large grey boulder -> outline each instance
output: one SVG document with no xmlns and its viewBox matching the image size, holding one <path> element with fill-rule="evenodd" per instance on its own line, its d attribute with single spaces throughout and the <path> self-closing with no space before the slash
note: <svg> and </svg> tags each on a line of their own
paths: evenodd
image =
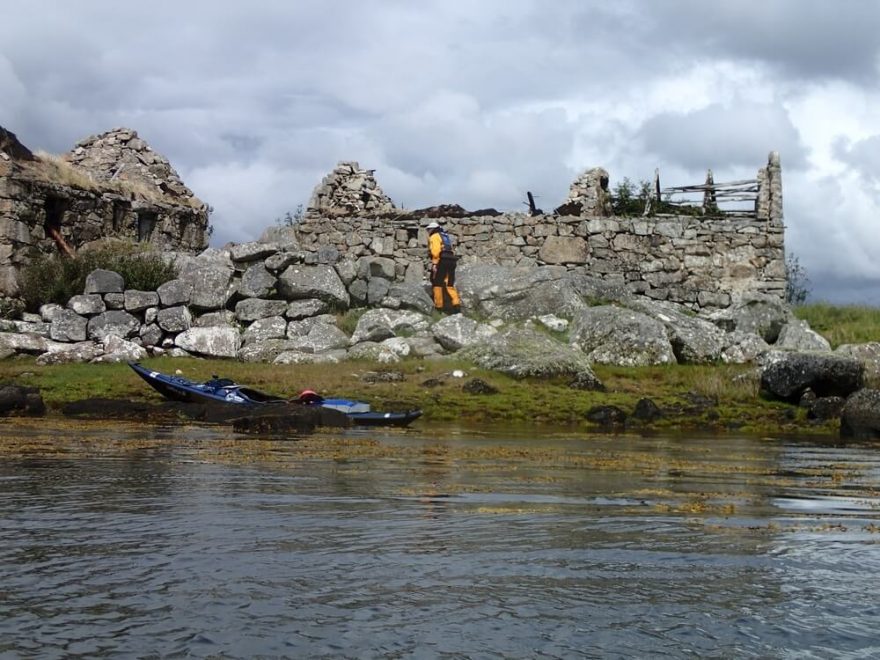
<svg viewBox="0 0 880 660">
<path fill-rule="evenodd" d="M 640 299 L 634 299 L 626 304 L 627 307 L 644 313 L 661 322 L 666 329 L 667 335 L 677 361 L 681 363 L 699 364 L 719 361 L 725 348 L 730 344 L 726 333 L 713 323 L 689 313 L 681 306 L 673 303 Z"/>
<path fill-rule="evenodd" d="M 118 336 L 110 334 L 105 337 L 103 341 L 103 354 L 94 358 L 91 362 L 100 363 L 137 362 L 146 358 L 147 354 L 146 350 L 137 344 L 126 340 Z"/>
<path fill-rule="evenodd" d="M 761 371 L 761 390 L 766 397 L 790 402 L 797 403 L 806 390 L 810 389 L 819 397 L 837 396 L 846 397 L 864 386 L 864 366 L 855 359 L 828 354 L 774 352 L 767 360 Z"/>
<path fill-rule="evenodd" d="M 129 289 L 124 292 L 124 310 L 133 313 L 141 312 L 151 307 L 155 307 L 159 305 L 160 299 L 158 292 L 148 291 L 142 291 Z"/>
<path fill-rule="evenodd" d="M 233 327 L 213 326 L 215 327 L 195 327 L 178 334 L 174 341 L 176 346 L 188 352 L 209 357 L 235 358 L 241 343 L 241 338 L 239 330 Z"/>
<path fill-rule="evenodd" d="M 770 349 L 769 344 L 756 334 L 750 332 L 736 331 L 727 334 L 728 345 L 722 350 L 721 358 L 724 363 L 731 364 L 745 364 L 755 362 Z"/>
<path fill-rule="evenodd" d="M 56 315 L 62 311 L 65 308 L 55 303 L 48 303 L 40 306 L 39 311 L 40 316 L 44 322 L 51 323 L 54 319 Z"/>
<path fill-rule="evenodd" d="M 169 307 L 188 304 L 191 298 L 193 287 L 192 282 L 179 279 L 175 279 L 164 283 L 157 288 L 157 292 L 160 298 L 161 305 L 164 307 Z"/>
<path fill-rule="evenodd" d="M 347 357 L 347 352 L 343 349 L 335 349 L 319 353 L 312 353 L 295 350 L 286 350 L 282 352 L 273 360 L 273 364 L 313 364 L 336 363 L 343 362 Z"/>
<path fill-rule="evenodd" d="M 236 323 L 236 318 L 234 312 L 225 309 L 219 311 L 206 313 L 194 318 L 192 325 L 196 327 L 220 327 L 231 326 Z"/>
<path fill-rule="evenodd" d="M 217 310 L 225 308 L 234 291 L 233 282 L 234 270 L 230 267 L 211 265 L 191 269 L 181 274 L 180 279 L 191 285 L 192 289 L 189 305 L 196 310 Z"/>
<path fill-rule="evenodd" d="M 544 378 L 559 377 L 572 377 L 582 383 L 594 383 L 594 389 L 603 389 L 602 383 L 595 377 L 588 359 L 580 352 L 553 339 L 545 333 L 529 328 L 510 327 L 505 329 L 483 342 L 471 345 L 461 350 L 458 355 L 473 362 L 483 368 L 501 372 L 517 378 L 530 377 Z"/>
<path fill-rule="evenodd" d="M 664 325 L 659 321 L 640 312 L 611 305 L 604 305 L 585 309 L 575 316 L 570 327 L 569 338 L 570 343 L 585 353 L 591 362 L 622 366 L 646 366 L 676 363 L 676 358 Z"/>
<path fill-rule="evenodd" d="M 251 262 L 265 259 L 275 254 L 279 249 L 279 245 L 273 241 L 268 241 L 264 242 L 258 241 L 234 245 L 229 249 L 230 257 L 233 262 Z"/>
<path fill-rule="evenodd" d="M 102 345 L 92 341 L 85 341 L 66 345 L 66 349 L 47 352 L 37 357 L 36 364 L 43 366 L 47 365 L 51 365 L 75 363 L 84 363 L 89 362 L 94 359 L 103 354 L 104 350 Z"/>
<path fill-rule="evenodd" d="M 831 352 L 830 342 L 810 328 L 808 322 L 804 320 L 792 319 L 783 326 L 774 345 L 774 349 L 798 352 Z"/>
<path fill-rule="evenodd" d="M 880 438 L 880 390 L 866 388 L 857 391 L 847 398 L 842 411 L 840 433 L 844 437 L 869 438 Z"/>
<path fill-rule="evenodd" d="M 409 309 L 414 310 L 426 315 L 430 315 L 434 309 L 434 305 L 432 300 L 422 285 L 405 282 L 392 284 L 388 292 L 386 298 L 381 301 L 382 306 L 392 308 Z M 389 301 L 396 301 L 396 305 L 393 304 Z"/>
<path fill-rule="evenodd" d="M 460 314 L 445 317 L 431 327 L 431 332 L 436 341 L 446 350 L 454 352 L 468 346 L 489 341 L 498 331 L 493 327 L 487 324 L 481 324 L 472 319 Z"/>
<path fill-rule="evenodd" d="M 255 320 L 251 325 L 246 328 L 242 334 L 242 339 L 245 345 L 253 343 L 262 342 L 271 339 L 282 339 L 286 338 L 287 322 L 282 316 L 272 316 Z"/>
<path fill-rule="evenodd" d="M 156 320 L 157 326 L 166 332 L 173 333 L 181 332 L 189 329 L 193 324 L 191 312 L 187 306 L 180 305 L 159 310 Z"/>
<path fill-rule="evenodd" d="M 344 332 L 334 325 L 322 322 L 315 322 L 305 335 L 288 335 L 288 340 L 291 350 L 309 353 L 319 353 L 331 350 L 344 348 L 348 346 L 349 338 Z"/>
<path fill-rule="evenodd" d="M 793 317 L 790 307 L 779 299 L 767 297 L 748 300 L 737 303 L 726 309 L 715 312 L 709 316 L 709 320 L 728 332 L 736 330 L 757 334 L 770 344 L 775 343 L 782 329 Z"/>
<path fill-rule="evenodd" d="M 70 309 L 61 309 L 53 314 L 53 319 L 50 325 L 49 335 L 52 340 L 62 342 L 81 342 L 86 340 L 88 319 L 78 314 Z"/>
<path fill-rule="evenodd" d="M 85 316 L 91 316 L 102 313 L 107 309 L 103 299 L 100 294 L 73 295 L 67 302 L 67 308 L 73 311 L 77 314 Z"/>
<path fill-rule="evenodd" d="M 380 278 L 386 280 L 394 280 L 396 273 L 396 265 L 393 259 L 382 257 L 368 256 L 359 258 L 356 263 L 357 277 L 363 280 L 368 281 L 374 278 Z"/>
<path fill-rule="evenodd" d="M 875 383 L 880 385 L 880 342 L 869 342 L 862 344 L 844 344 L 835 349 L 834 353 L 842 357 L 850 357 L 859 361 L 865 367 L 865 378 L 868 383 Z"/>
<path fill-rule="evenodd" d="M 109 335 L 116 335 L 123 338 L 127 338 L 136 335 L 140 327 L 140 321 L 135 317 L 127 312 L 120 310 L 110 310 L 89 319 L 87 326 L 87 335 L 90 339 L 102 341 Z"/>
<path fill-rule="evenodd" d="M 257 263 L 250 266 L 243 274 L 238 289 L 240 295 L 249 298 L 264 298 L 270 295 L 274 291 L 276 283 L 276 277 L 265 267 L 263 263 Z"/>
<path fill-rule="evenodd" d="M 96 269 L 87 275 L 85 280 L 84 293 L 89 294 L 122 293 L 124 290 L 124 278 L 118 273 L 103 269 Z"/>
<path fill-rule="evenodd" d="M 288 303 L 283 300 L 269 300 L 253 298 L 249 298 L 237 302 L 235 308 L 235 316 L 240 320 L 246 322 L 251 322 L 259 319 L 282 315 L 287 311 Z"/>
<path fill-rule="evenodd" d="M 429 322 L 427 317 L 417 312 L 408 310 L 395 310 L 380 308 L 368 310 L 359 319 L 350 341 L 352 345 L 365 341 L 379 342 L 385 339 L 396 336 L 401 333 L 407 333 L 411 334 L 428 328 Z"/>
<path fill-rule="evenodd" d="M 282 338 L 271 338 L 262 340 L 258 342 L 249 342 L 244 344 L 238 352 L 237 359 L 244 362 L 263 363 L 272 363 L 278 355 L 290 348 L 287 340 Z"/>
<path fill-rule="evenodd" d="M 290 302 L 284 314 L 286 318 L 292 321 L 300 320 L 324 314 L 330 311 L 330 305 L 324 301 L 316 299 L 305 299 Z"/>
<path fill-rule="evenodd" d="M 5 357 L 17 353 L 39 354 L 52 350 L 63 350 L 67 348 L 66 344 L 49 340 L 39 335 L 33 334 L 25 334 L 4 332 L 0 332 L 0 351 Z"/>
<path fill-rule="evenodd" d="M 533 268 L 512 268 L 488 264 L 468 264 L 460 266 L 457 278 L 457 287 L 461 295 L 463 307 L 470 311 L 490 317 L 508 320 L 523 320 L 551 313 L 569 317 L 586 307 L 573 281 L 566 276 L 567 271 L 564 267 L 556 266 Z"/>
<path fill-rule="evenodd" d="M 585 264 L 589 258 L 589 246 L 583 238 L 575 236 L 568 237 L 558 236 L 547 236 L 538 253 L 538 258 L 546 264 Z"/>
<path fill-rule="evenodd" d="M 160 346 L 165 334 L 159 325 L 152 323 L 147 325 L 142 325 L 138 333 L 142 345 L 150 347 Z"/>
<path fill-rule="evenodd" d="M 288 267 L 278 279 L 277 288 L 279 294 L 287 300 L 293 300 L 317 298 L 343 310 L 349 306 L 349 296 L 346 289 L 334 268 L 328 265 L 294 265 Z"/>
<path fill-rule="evenodd" d="M 348 352 L 347 358 L 353 360 L 362 360 L 386 364 L 391 364 L 399 362 L 401 358 L 394 350 L 384 344 L 371 341 L 366 341 L 351 347 Z"/>
</svg>

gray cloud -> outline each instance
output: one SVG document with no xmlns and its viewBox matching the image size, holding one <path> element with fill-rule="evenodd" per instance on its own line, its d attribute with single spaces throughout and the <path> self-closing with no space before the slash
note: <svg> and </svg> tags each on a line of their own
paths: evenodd
<svg viewBox="0 0 880 660">
<path fill-rule="evenodd" d="M 410 208 L 454 201 L 470 208 L 520 209 L 529 189 L 548 210 L 562 201 L 573 178 L 586 166 L 605 165 L 614 180 L 649 178 L 658 166 L 666 185 L 690 183 L 710 167 L 719 179 L 752 176 L 772 148 L 782 152 L 789 245 L 798 250 L 809 270 L 880 277 L 871 259 L 880 249 L 873 223 L 880 209 L 876 182 L 879 124 L 868 112 L 857 126 L 845 107 L 835 108 L 835 82 L 868 107 L 877 100 L 880 4 L 854 1 L 784 0 L 727 3 L 573 0 L 484 0 L 478 3 L 391 0 L 337 4 L 319 0 L 257 0 L 252 3 L 156 0 L 147 4 L 33 0 L 6 4 L 0 30 L 0 122 L 32 148 L 63 153 L 82 137 L 128 125 L 168 158 L 194 192 L 214 206 L 215 242 L 251 240 L 283 213 L 308 200 L 312 189 L 338 160 L 357 160 L 375 170 L 380 184 L 395 201 Z M 834 146 L 820 138 L 844 115 Z M 821 111 L 804 111 L 803 99 L 822 97 Z"/>
</svg>

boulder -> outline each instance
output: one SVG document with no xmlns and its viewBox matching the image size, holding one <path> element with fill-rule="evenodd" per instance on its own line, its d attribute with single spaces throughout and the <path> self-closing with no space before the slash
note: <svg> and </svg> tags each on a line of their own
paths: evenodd
<svg viewBox="0 0 880 660">
<path fill-rule="evenodd" d="M 488 341 L 498 332 L 495 328 L 487 324 L 481 324 L 474 320 L 460 314 L 456 314 L 443 318 L 431 327 L 432 335 L 444 349 L 454 352 L 468 346 Z"/>
<path fill-rule="evenodd" d="M 624 303 L 627 307 L 644 313 L 661 322 L 665 328 L 676 359 L 680 363 L 700 364 L 719 361 L 729 341 L 726 333 L 717 326 L 707 320 L 697 317 L 681 306 L 673 303 L 643 299 L 634 299 L 628 303 Z"/>
<path fill-rule="evenodd" d="M 160 345 L 164 336 L 162 329 L 159 325 L 155 323 L 141 326 L 138 334 L 143 346 L 154 347 Z"/>
<path fill-rule="evenodd" d="M 727 335 L 728 344 L 722 352 L 721 357 L 722 361 L 729 364 L 744 364 L 754 362 L 771 349 L 770 346 L 760 337 L 753 333 L 736 330 Z"/>
<path fill-rule="evenodd" d="M 89 362 L 105 352 L 100 344 L 90 341 L 84 341 L 67 345 L 65 349 L 45 353 L 41 355 L 36 359 L 36 363 L 41 366 L 50 365 L 74 363 L 84 363 Z"/>
<path fill-rule="evenodd" d="M 774 349 L 798 352 L 831 352 L 830 343 L 823 337 L 811 329 L 807 321 L 793 319 L 783 326 L 774 345 Z"/>
<path fill-rule="evenodd" d="M 282 315 L 287 311 L 288 303 L 283 300 L 269 300 L 254 298 L 247 298 L 236 303 L 235 310 L 235 315 L 237 319 L 245 322 L 251 322 L 259 319 Z"/>
<path fill-rule="evenodd" d="M 234 358 L 241 344 L 241 338 L 239 330 L 233 327 L 214 326 L 216 327 L 193 327 L 179 334 L 175 339 L 175 345 L 188 352 L 209 357 Z"/>
<path fill-rule="evenodd" d="M 844 357 L 851 357 L 859 361 L 865 367 L 865 377 L 868 382 L 874 382 L 880 384 L 880 342 L 870 342 L 862 344 L 845 344 L 838 347 L 834 352 L 837 355 Z"/>
<path fill-rule="evenodd" d="M 384 257 L 366 256 L 357 260 L 356 265 L 358 278 L 368 281 L 374 278 L 380 278 L 386 280 L 394 280 L 396 273 L 396 265 L 393 259 Z"/>
<path fill-rule="evenodd" d="M 738 330 L 756 334 L 770 344 L 776 341 L 783 327 L 793 318 L 790 307 L 779 299 L 767 297 L 748 300 L 737 303 L 726 309 L 715 312 L 709 316 L 709 320 L 728 332 Z"/>
<path fill-rule="evenodd" d="M 414 310 L 426 315 L 430 315 L 434 309 L 433 302 L 423 286 L 419 284 L 403 282 L 401 283 L 393 283 L 390 287 L 386 299 L 382 301 L 383 306 L 392 307 L 385 302 L 390 298 L 398 301 L 397 308 Z"/>
<path fill-rule="evenodd" d="M 54 303 L 48 303 L 40 306 L 39 311 L 40 316 L 44 322 L 51 323 L 57 314 L 64 310 L 65 308 L 58 304 Z"/>
<path fill-rule="evenodd" d="M 146 358 L 148 355 L 144 348 L 133 342 L 127 341 L 118 336 L 112 334 L 105 337 L 103 341 L 103 354 L 93 359 L 92 362 L 99 363 L 137 362 Z"/>
<path fill-rule="evenodd" d="M 857 360 L 828 354 L 796 353 L 775 352 L 769 358 L 761 371 L 761 392 L 767 397 L 797 404 L 804 392 L 809 388 L 819 397 L 837 396 L 846 397 L 864 386 L 864 367 Z"/>
<path fill-rule="evenodd" d="M 346 360 L 346 351 L 342 349 L 336 349 L 320 353 L 308 353 L 296 350 L 286 350 L 279 354 L 273 361 L 274 364 L 306 364 L 337 363 Z"/>
<path fill-rule="evenodd" d="M 234 325 L 236 321 L 235 313 L 227 309 L 214 312 L 210 312 L 197 317 L 193 321 L 193 326 L 198 327 L 224 327 Z"/>
<path fill-rule="evenodd" d="M 273 338 L 260 341 L 246 343 L 238 352 L 237 359 L 246 362 L 257 362 L 270 363 L 274 361 L 278 355 L 290 348 L 289 344 L 286 339 L 280 338 Z"/>
<path fill-rule="evenodd" d="M 511 268 L 488 264 L 466 264 L 458 269 L 457 286 L 461 295 L 463 306 L 472 311 L 489 317 L 507 320 L 524 320 L 550 313 L 569 318 L 587 306 L 583 300 L 573 280 L 567 277 L 565 267 Z"/>
<path fill-rule="evenodd" d="M 830 397 L 823 397 L 815 399 L 810 405 L 807 412 L 807 418 L 813 420 L 822 421 L 834 419 L 839 419 L 846 401 L 843 397 L 832 396 Z"/>
<path fill-rule="evenodd" d="M 585 353 L 590 362 L 623 366 L 644 366 L 676 363 L 676 358 L 664 325 L 659 321 L 640 312 L 611 305 L 605 305 L 584 309 L 573 319 L 569 335 L 571 344 Z"/>
<path fill-rule="evenodd" d="M 239 295 L 249 298 L 264 298 L 270 295 L 274 291 L 276 283 L 276 277 L 271 273 L 267 269 L 263 263 L 257 263 L 250 266 L 243 274 L 239 286 Z"/>
<path fill-rule="evenodd" d="M 309 353 L 320 353 L 335 349 L 345 348 L 349 342 L 348 336 L 341 330 L 334 325 L 318 322 L 312 325 L 307 334 L 292 336 L 288 335 L 288 342 L 291 350 Z"/>
<path fill-rule="evenodd" d="M 538 258 L 546 264 L 586 264 L 589 258 L 589 246 L 583 238 L 579 237 L 548 236 L 545 240 L 538 253 Z"/>
<path fill-rule="evenodd" d="M 125 308 L 125 297 L 124 293 L 108 293 L 103 295 L 103 299 L 107 309 L 114 310 L 121 310 Z"/>
<path fill-rule="evenodd" d="M 347 308 L 349 304 L 349 294 L 334 268 L 328 265 L 292 265 L 287 268 L 278 279 L 277 287 L 279 294 L 287 300 L 295 300 L 316 298 L 324 301 L 335 307 L 343 309 Z"/>
<path fill-rule="evenodd" d="M 52 340 L 63 342 L 78 342 L 85 341 L 87 337 L 87 331 L 88 319 L 78 314 L 71 309 L 59 309 L 58 313 L 53 314 L 53 319 L 50 325 L 49 335 Z"/>
<path fill-rule="evenodd" d="M 483 368 L 502 372 L 517 378 L 529 377 L 550 378 L 558 376 L 576 378 L 585 383 L 591 382 L 597 390 L 604 389 L 601 383 L 595 376 L 588 360 L 583 354 L 537 330 L 526 328 L 510 327 L 496 334 L 484 341 L 464 348 L 458 354 Z"/>
<path fill-rule="evenodd" d="M 109 335 L 116 335 L 120 337 L 125 338 L 136 335 L 140 327 L 140 322 L 138 319 L 127 312 L 119 310 L 110 310 L 89 319 L 87 326 L 87 334 L 90 339 L 102 341 Z"/>
<path fill-rule="evenodd" d="M 312 317 L 326 313 L 330 311 L 330 307 L 326 302 L 316 299 L 306 299 L 304 300 L 297 300 L 292 302 L 288 305 L 284 315 L 287 319 L 294 321 Z"/>
<path fill-rule="evenodd" d="M 275 242 L 270 240 L 264 242 L 258 241 L 234 245 L 229 249 L 230 257 L 233 262 L 250 262 L 263 260 L 273 255 L 279 251 L 279 245 Z"/>
<path fill-rule="evenodd" d="M 0 352 L 7 356 L 17 353 L 39 354 L 52 350 L 63 350 L 68 347 L 63 343 L 54 342 L 36 334 L 25 334 L 5 332 L 0 332 Z"/>
<path fill-rule="evenodd" d="M 366 300 L 368 305 L 378 305 L 388 295 L 391 286 L 390 281 L 379 277 L 374 277 L 367 282 L 367 293 Z"/>
<path fill-rule="evenodd" d="M 369 341 L 365 341 L 351 347 L 348 352 L 347 359 L 358 360 L 363 360 L 385 364 L 394 364 L 400 361 L 400 356 L 388 347 L 380 343 Z"/>
<path fill-rule="evenodd" d="M 22 386 L 14 384 L 1 384 L 0 389 L 0 416 L 18 415 L 33 416 L 42 416 L 45 412 L 45 406 L 38 388 Z"/>
<path fill-rule="evenodd" d="M 160 301 L 159 293 L 149 291 L 141 291 L 128 289 L 124 293 L 124 310 L 133 313 L 141 312 L 151 307 L 158 306 Z"/>
<path fill-rule="evenodd" d="M 157 326 L 166 332 L 173 333 L 181 332 L 189 329 L 193 324 L 191 312 L 188 307 L 181 305 L 159 310 L 156 320 Z"/>
<path fill-rule="evenodd" d="M 865 438 L 875 439 L 880 438 L 880 390 L 864 388 L 857 391 L 847 398 L 842 411 L 840 433 L 844 437 Z"/>
<path fill-rule="evenodd" d="M 428 318 L 417 312 L 405 310 L 393 310 L 381 308 L 368 310 L 359 319 L 350 341 L 352 345 L 365 341 L 379 342 L 385 339 L 396 336 L 402 333 L 414 333 L 428 328 L 429 324 Z"/>
<path fill-rule="evenodd" d="M 87 294 L 85 295 L 76 295 L 70 298 L 67 303 L 67 308 L 82 316 L 91 316 L 103 313 L 107 309 L 104 301 L 100 294 Z"/>
<path fill-rule="evenodd" d="M 234 290 L 232 283 L 234 270 L 230 267 L 209 265 L 191 269 L 181 274 L 180 279 L 191 286 L 192 290 L 189 305 L 196 310 L 217 310 L 225 308 Z"/>
<path fill-rule="evenodd" d="M 272 316 L 270 317 L 262 318 L 255 321 L 245 329 L 242 335 L 242 339 L 245 345 L 253 343 L 263 342 L 270 339 L 282 339 L 286 338 L 287 322 L 282 316 Z"/>
<path fill-rule="evenodd" d="M 157 291 L 162 307 L 170 307 L 180 305 L 185 305 L 189 303 L 192 295 L 192 283 L 181 279 L 175 279 L 164 283 L 158 287 Z"/>
<path fill-rule="evenodd" d="M 122 293 L 124 290 L 124 278 L 118 273 L 103 269 L 96 269 L 87 275 L 85 280 L 84 293 L 89 294 Z"/>
</svg>

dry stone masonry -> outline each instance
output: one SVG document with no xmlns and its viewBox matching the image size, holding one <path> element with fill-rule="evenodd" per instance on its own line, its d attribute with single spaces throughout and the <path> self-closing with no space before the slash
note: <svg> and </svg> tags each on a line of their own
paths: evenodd
<svg viewBox="0 0 880 660">
<path fill-rule="evenodd" d="M 208 209 L 183 183 L 165 158 L 155 152 L 131 129 L 118 129 L 86 139 L 64 156 L 34 155 L 11 133 L 0 127 L 0 296 L 16 296 L 20 270 L 35 254 L 70 253 L 91 242 L 108 236 L 149 243 L 157 248 L 198 252 L 207 246 Z"/>
<path fill-rule="evenodd" d="M 339 163 L 333 171 L 327 175 L 315 189 L 308 205 L 307 214 L 312 217 L 320 217 L 327 214 L 350 216 L 365 214 L 370 216 L 386 214 L 394 211 L 395 207 L 392 201 L 381 189 L 376 182 L 373 170 L 363 170 L 355 161 L 344 161 Z"/>
</svg>

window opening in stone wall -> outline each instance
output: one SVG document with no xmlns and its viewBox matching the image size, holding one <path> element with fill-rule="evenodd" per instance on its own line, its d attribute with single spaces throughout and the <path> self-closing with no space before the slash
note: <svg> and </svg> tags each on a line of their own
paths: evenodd
<svg viewBox="0 0 880 660">
<path fill-rule="evenodd" d="M 74 252 L 64 239 L 61 232 L 64 216 L 67 210 L 68 205 L 67 201 L 62 198 L 56 197 L 47 197 L 44 204 L 45 219 L 44 224 L 44 228 L 46 235 L 54 241 L 59 252 L 68 256 L 74 256 Z"/>
<path fill-rule="evenodd" d="M 150 241 L 157 221 L 158 215 L 156 212 L 150 212 L 142 211 L 137 213 L 138 231 L 138 235 L 137 240 L 140 242 L 146 242 Z"/>
</svg>

